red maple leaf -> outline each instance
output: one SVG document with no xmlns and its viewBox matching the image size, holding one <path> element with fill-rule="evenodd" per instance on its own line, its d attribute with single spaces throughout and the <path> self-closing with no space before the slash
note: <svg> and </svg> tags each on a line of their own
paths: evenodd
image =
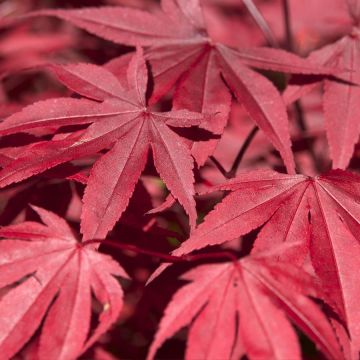
<svg viewBox="0 0 360 360">
<path fill-rule="evenodd" d="M 0 42 L 0 56 L 3 58 L 0 67 L 0 79 L 11 74 L 18 72 L 25 69 L 30 68 L 48 63 L 50 54 L 64 50 L 71 46 L 75 43 L 73 36 L 65 33 L 51 33 L 41 34 L 31 33 L 28 28 L 24 27 L 7 32 Z"/>
<path fill-rule="evenodd" d="M 212 190 L 225 190 L 231 192 L 206 216 L 204 221 L 180 247 L 172 255 L 180 256 L 210 245 L 217 245 L 237 238 L 266 223 L 254 245 L 254 251 L 266 250 L 278 243 L 300 241 L 307 242 L 306 225 L 310 216 L 310 244 L 305 243 L 305 249 L 309 249 L 313 267 L 321 280 L 326 293 L 326 301 L 332 305 L 344 321 L 350 334 L 354 353 L 360 351 L 360 334 L 358 324 L 360 320 L 357 303 L 353 301 L 360 295 L 358 288 L 353 286 L 357 279 L 357 273 L 352 269 L 360 267 L 360 245 L 356 235 L 360 230 L 360 195 L 359 190 L 360 176 L 339 170 L 334 170 L 330 173 L 313 178 L 302 175 L 284 175 L 268 170 L 260 170 L 244 174 L 221 185 L 216 186 Z M 159 275 L 168 265 L 164 264 L 152 275 L 152 279 Z"/>
<path fill-rule="evenodd" d="M 360 54 L 359 50 L 360 42 L 360 29 L 358 25 L 360 18 L 358 1 L 347 1 L 349 9 L 348 22 L 352 22 L 354 26 L 351 28 L 350 32 L 335 42 L 312 52 L 309 57 L 309 59 L 325 66 L 332 66 L 348 70 L 345 72 L 338 74 L 339 78 L 326 78 L 322 80 L 324 89 L 323 102 L 327 136 L 329 144 L 333 168 L 339 168 L 344 169 L 348 166 L 354 150 L 354 146 L 358 141 L 360 130 L 358 123 L 358 116 L 360 100 L 360 74 L 359 70 L 360 62 Z M 287 88 L 284 93 L 284 98 L 287 103 L 291 103 L 313 89 L 319 84 L 319 80 L 306 83 L 306 80 L 295 77 Z"/>
<path fill-rule="evenodd" d="M 37 359 L 71 359 L 77 357 L 94 343 L 117 319 L 123 304 L 123 292 L 114 275 L 127 278 L 125 270 L 109 256 L 101 254 L 91 246 L 79 242 L 66 222 L 53 213 L 40 208 L 33 207 L 45 225 L 34 222 L 26 222 L 16 225 L 9 225 L 0 229 L 0 236 L 7 239 L 0 241 L 1 254 L 7 254 L 1 257 L 0 264 L 1 273 L 0 288 L 10 286 L 7 292 L 0 298 L 0 349 L 2 358 L 11 358 L 32 336 L 40 326 L 41 331 L 37 353 Z M 91 303 L 92 293 L 103 307 L 97 328 L 89 335 L 91 315 Z"/>
<path fill-rule="evenodd" d="M 101 0 L 57 1 L 64 9 L 48 9 L 48 0 L 5 0 L 0 7 L 0 81 L 0 209 L 0 294 L 0 358 L 55 359 L 93 358 L 98 359 L 132 358 L 167 358 L 180 357 L 185 346 L 185 359 L 300 359 L 317 353 L 327 359 L 360 359 L 359 275 L 360 259 L 360 175 L 338 169 L 327 172 L 329 160 L 322 122 L 322 106 L 319 92 L 293 105 L 289 124 L 286 106 L 322 83 L 325 123 L 333 168 L 347 168 L 360 133 L 356 112 L 359 108 L 360 0 L 297 1 L 293 0 Z M 127 289 L 126 304 L 119 277 L 128 277 L 117 257 L 134 279 Z M 171 263 L 178 264 L 144 292 L 144 282 L 155 279 Z M 74 64 L 57 65 L 49 52 L 59 52 Z M 152 346 L 145 348 L 158 325 L 154 318 L 166 308 Z M 77 235 L 57 213 L 65 215 L 83 235 Z M 289 174 L 254 168 L 281 169 L 283 160 Z M 306 53 L 322 45 L 307 58 L 297 56 L 294 49 Z M 350 168 L 359 165 L 356 150 Z M 65 88 L 53 83 L 53 74 Z M 307 338 L 317 347 L 308 349 Z M 295 174 L 295 160 L 297 170 L 311 176 Z M 266 39 L 270 47 L 259 47 Z M 99 37 L 85 35 L 82 29 Z"/>
<path fill-rule="evenodd" d="M 154 78 L 154 89 L 151 101 L 156 101 L 164 94 L 181 78 L 180 84 L 174 96 L 174 107 L 207 113 L 218 112 L 218 116 L 207 123 L 206 128 L 213 132 L 221 134 L 225 126 L 230 108 L 230 97 L 227 86 L 244 106 L 258 126 L 262 129 L 283 158 L 289 172 L 294 172 L 294 165 L 288 128 L 287 114 L 281 96 L 271 82 L 263 76 L 253 71 L 250 67 L 262 69 L 294 73 L 315 74 L 323 74 L 330 71 L 283 50 L 266 48 L 232 49 L 221 43 L 211 28 L 212 16 L 204 12 L 199 0 L 162 0 L 162 10 L 153 13 L 125 7 L 105 7 L 70 10 L 45 10 L 34 14 L 57 16 L 66 20 L 81 28 L 104 38 L 121 44 L 150 46 L 146 53 L 146 59 L 150 62 Z M 193 152 L 199 164 L 203 164 L 216 145 L 216 141 L 197 143 Z"/>
<path fill-rule="evenodd" d="M 97 161 L 92 168 L 83 200 L 82 229 L 85 239 L 105 237 L 126 208 L 137 181 L 146 164 L 148 152 L 152 149 L 155 166 L 166 185 L 174 196 L 184 207 L 190 218 L 191 226 L 195 226 L 196 216 L 194 196 L 193 160 L 186 144 L 170 127 L 187 127 L 199 124 L 207 116 L 185 110 L 172 111 L 163 113 L 151 111 L 147 106 L 145 95 L 148 76 L 145 62 L 140 51 L 133 58 L 128 69 L 126 86 L 121 84 L 115 76 L 106 69 L 94 65 L 84 64 L 53 67 L 60 80 L 71 89 L 82 95 L 100 102 L 84 99 L 62 98 L 48 100 L 36 103 L 11 116 L 0 125 L 0 133 L 3 135 L 27 131 L 37 128 L 49 127 L 58 128 L 63 125 L 76 125 L 92 123 L 87 129 L 28 146 L 25 151 L 19 152 L 19 156 L 0 172 L 0 187 L 17 182 L 44 171 L 59 164 L 96 153 L 104 149 L 112 148 Z"/>
<path fill-rule="evenodd" d="M 157 333 L 149 351 L 148 359 L 153 359 L 156 352 L 165 341 L 185 326 L 190 326 L 186 350 L 186 359 L 237 359 L 246 354 L 251 358 L 274 359 L 301 359 L 301 352 L 295 332 L 289 324 L 289 319 L 300 329 L 311 338 L 330 359 L 342 358 L 336 338 L 331 327 L 323 313 L 306 295 L 317 296 L 317 290 L 311 277 L 299 268 L 287 263 L 280 263 L 273 259 L 264 257 L 247 257 L 235 263 L 204 265 L 191 270 L 180 278 L 191 282 L 176 293 L 166 309 Z"/>
</svg>

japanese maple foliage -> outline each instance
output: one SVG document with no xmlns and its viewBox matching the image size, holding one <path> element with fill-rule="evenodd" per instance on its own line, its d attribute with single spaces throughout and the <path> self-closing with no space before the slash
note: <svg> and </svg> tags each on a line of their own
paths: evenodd
<svg viewBox="0 0 360 360">
<path fill-rule="evenodd" d="M 227 263 L 197 267 L 183 275 L 182 279 L 192 281 L 176 293 L 166 311 L 158 332 L 149 352 L 149 359 L 154 358 L 155 352 L 164 341 L 185 325 L 191 323 L 186 353 L 187 358 L 200 359 L 239 358 L 245 353 L 252 358 L 287 358 L 300 357 L 300 349 L 295 335 L 282 311 L 301 329 L 315 341 L 329 357 L 335 359 L 341 357 L 336 339 L 329 323 L 321 312 L 306 296 L 311 294 L 316 296 L 317 292 L 307 274 L 301 272 L 296 268 L 266 259 L 254 257 L 249 259 L 245 258 L 238 263 Z"/>
<path fill-rule="evenodd" d="M 145 56 L 151 65 L 154 78 L 154 91 L 152 95 L 153 102 L 159 98 L 173 86 L 182 74 L 182 79 L 173 100 L 176 107 L 184 107 L 203 112 L 221 112 L 216 121 L 210 122 L 206 128 L 217 133 L 223 132 L 229 110 L 229 95 L 226 89 L 226 84 L 245 107 L 254 120 L 280 152 L 289 171 L 294 171 L 294 167 L 289 136 L 287 132 L 287 116 L 280 97 L 275 87 L 266 79 L 250 69 L 250 66 L 262 69 L 295 73 L 316 74 L 326 73 L 326 70 L 283 50 L 266 48 L 232 49 L 226 46 L 226 40 L 214 33 L 211 26 L 214 21 L 212 14 L 207 13 L 198 0 L 192 2 L 165 0 L 161 2 L 161 10 L 153 14 L 129 8 L 94 8 L 66 11 L 61 10 L 40 12 L 44 14 L 58 16 L 90 32 L 115 42 L 128 45 L 140 45 L 150 47 Z M 210 144 L 195 151 L 200 164 L 205 163 L 204 154 L 209 155 L 214 147 Z M 225 84 L 220 77 L 225 78 Z"/>
<path fill-rule="evenodd" d="M 359 133 L 360 0 L 317 0 L 311 15 L 294 0 L 81 0 L 77 1 L 35 0 L 27 2 L 5 0 L 0 8 L 0 359 L 79 359 L 313 359 L 318 358 L 356 360 L 360 359 L 360 276 L 360 214 Z"/>
<path fill-rule="evenodd" d="M 330 149 L 330 154 L 333 161 L 333 167 L 343 169 L 347 167 L 352 156 L 354 145 L 357 143 L 360 131 L 357 119 L 357 109 L 360 97 L 358 61 L 360 31 L 358 24 L 360 17 L 358 9 L 358 5 L 356 1 L 348 1 L 348 16 L 344 16 L 346 21 L 352 25 L 344 36 L 335 42 L 314 51 L 310 54 L 309 58 L 319 63 L 342 67 L 351 70 L 341 75 L 345 81 L 340 81 L 336 79 L 323 79 L 324 86 L 323 105 L 326 124 L 326 128 Z M 296 79 L 294 79 L 294 84 L 289 85 L 284 94 L 285 101 L 289 103 L 293 102 L 303 94 L 311 90 L 317 85 L 317 81 L 312 81 L 308 84 L 300 85 L 296 84 Z"/>
<path fill-rule="evenodd" d="M 125 209 L 137 181 L 146 163 L 148 151 L 151 145 L 155 165 L 168 188 L 186 209 L 190 217 L 191 225 L 195 225 L 196 218 L 192 170 L 193 162 L 189 150 L 179 137 L 169 127 L 188 127 L 199 124 L 207 116 L 183 110 L 160 113 L 148 109 L 145 96 L 147 83 L 147 69 L 140 51 L 130 62 L 127 74 L 127 83 L 125 88 L 107 69 L 88 64 L 69 65 L 62 67 L 54 66 L 54 71 L 62 82 L 78 93 L 101 102 L 63 98 L 46 100 L 29 106 L 19 113 L 9 117 L 0 126 L 0 134 L 9 134 L 26 131 L 42 127 L 49 127 L 49 131 L 56 130 L 61 126 L 93 123 L 86 130 L 62 138 L 36 144 L 28 149 L 24 149 L 16 159 L 3 169 L 0 175 L 0 186 L 4 186 L 41 172 L 62 163 L 96 153 L 111 146 L 111 150 L 97 161 L 91 171 L 84 197 L 84 207 L 82 217 L 82 230 L 86 239 L 104 237 L 113 226 Z M 112 167 L 113 176 L 108 176 L 107 171 Z"/>
<path fill-rule="evenodd" d="M 0 347 L 3 358 L 10 358 L 23 346 L 34 333 L 46 314 L 46 319 L 42 327 L 37 358 L 42 359 L 52 358 L 67 359 L 79 356 L 85 349 L 93 344 L 112 324 L 117 318 L 122 307 L 123 299 L 123 292 L 113 275 L 127 277 L 122 267 L 108 256 L 98 253 L 89 245 L 79 242 L 66 222 L 56 215 L 43 209 L 34 207 L 45 225 L 29 221 L 19 224 L 2 227 L 0 234 L 7 239 L 1 242 L 2 253 L 7 255 L 1 259 L 1 287 L 6 287 L 17 281 L 22 280 L 18 286 L 10 287 L 1 298 L 1 326 Z M 98 326 L 87 340 L 90 325 L 91 311 L 91 293 L 92 291 L 103 307 Z"/>
</svg>

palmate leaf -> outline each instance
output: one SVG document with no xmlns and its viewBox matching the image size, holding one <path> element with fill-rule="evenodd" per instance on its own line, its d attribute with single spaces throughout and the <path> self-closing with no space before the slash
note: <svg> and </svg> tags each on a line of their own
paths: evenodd
<svg viewBox="0 0 360 360">
<path fill-rule="evenodd" d="M 95 163 L 91 171 L 83 200 L 84 204 L 81 227 L 85 239 L 102 238 L 111 230 L 127 206 L 137 181 L 146 164 L 148 152 L 152 150 L 155 166 L 171 193 L 184 207 L 190 218 L 191 227 L 195 227 L 196 217 L 194 196 L 193 160 L 188 147 L 181 137 L 174 132 L 170 127 L 188 127 L 200 124 L 207 116 L 185 110 L 176 110 L 162 113 L 150 111 L 147 106 L 145 97 L 148 75 L 145 63 L 140 49 L 128 66 L 126 89 L 112 73 L 105 69 L 94 65 L 82 64 L 63 66 L 52 66 L 54 71 L 62 82 L 71 89 L 82 95 L 95 100 L 66 98 L 45 100 L 29 106 L 5 120 L 0 126 L 0 134 L 5 135 L 51 126 L 55 129 L 65 125 L 92 124 L 84 130 L 75 132 L 65 137 L 37 143 L 22 152 L 0 172 L 0 188 L 25 179 L 62 163 L 97 153 L 104 149 L 111 149 Z"/>
<path fill-rule="evenodd" d="M 45 225 L 34 222 L 26 222 L 16 225 L 9 225 L 0 229 L 0 236 L 6 239 L 0 241 L 1 254 L 0 259 L 0 288 L 13 285 L 0 300 L 0 349 L 2 358 L 8 359 L 18 352 L 41 325 L 41 331 L 36 359 L 72 359 L 77 357 L 92 345 L 116 321 L 123 306 L 123 291 L 114 276 L 128 277 L 123 268 L 109 256 L 101 254 L 89 245 L 83 245 L 78 241 L 65 221 L 49 211 L 34 207 Z M 91 305 L 92 293 L 103 307 L 97 328 L 89 335 L 91 315 Z"/>
<path fill-rule="evenodd" d="M 207 124 L 209 131 L 222 132 L 230 109 L 229 96 L 226 92 L 221 75 L 238 100 L 242 103 L 258 126 L 262 129 L 275 147 L 280 153 L 290 173 L 294 173 L 294 166 L 285 107 L 280 95 L 269 80 L 251 70 L 250 66 L 255 68 L 293 73 L 314 74 L 329 73 L 330 69 L 325 69 L 308 60 L 305 60 L 283 50 L 261 48 L 247 49 L 231 49 L 217 42 L 216 36 L 207 25 L 206 13 L 198 0 L 162 0 L 162 9 L 154 13 L 122 7 L 105 7 L 70 10 L 44 10 L 34 14 L 55 16 L 70 22 L 79 27 L 104 38 L 120 44 L 150 46 L 146 53 L 146 58 L 150 62 L 155 80 L 152 101 L 156 101 L 164 94 L 182 77 L 182 81 L 174 99 L 175 104 L 187 105 L 191 111 L 208 112 L 217 107 L 220 114 Z M 215 141 L 209 143 L 197 144 L 194 153 L 199 164 L 203 164 L 207 157 L 214 149 Z M 198 86 L 193 86 L 195 78 Z M 219 97 L 215 96 L 218 90 Z"/>
<path fill-rule="evenodd" d="M 309 59 L 325 66 L 332 66 L 347 70 L 338 74 L 338 78 L 328 78 L 322 79 L 324 93 L 323 98 L 323 107 L 327 137 L 329 143 L 330 153 L 333 168 L 346 169 L 354 152 L 354 146 L 358 141 L 360 132 L 360 128 L 358 118 L 360 99 L 360 74 L 359 70 L 360 60 L 360 29 L 357 25 L 351 28 L 351 33 L 347 34 L 335 42 L 314 51 L 309 55 Z M 297 84 L 296 76 L 285 91 L 283 96 L 286 103 L 290 104 L 315 88 L 321 81 L 304 82 Z M 347 17 L 357 24 L 360 17 L 359 10 L 359 2 L 357 1 L 347 1 L 349 13 Z"/>
<path fill-rule="evenodd" d="M 240 260 L 237 264 L 231 263 L 204 265 L 193 269 L 183 275 L 180 279 L 191 281 L 176 293 L 166 309 L 158 331 L 149 351 L 148 359 L 154 359 L 155 353 L 165 341 L 185 326 L 190 326 L 186 350 L 185 359 L 237 359 L 246 354 L 251 359 L 301 359 L 301 352 L 296 334 L 290 325 L 289 319 L 314 341 L 329 359 L 339 359 L 343 358 L 333 330 L 323 313 L 306 295 L 316 296 L 317 291 L 310 276 L 300 269 L 288 263 L 282 263 L 266 257 L 250 257 Z"/>
<path fill-rule="evenodd" d="M 0 137 L 0 189 L 12 184 L 0 194 L 3 224 L 16 223 L 0 228 L 0 358 L 73 359 L 89 356 L 95 359 L 142 358 L 144 349 L 136 339 L 147 341 L 155 322 L 146 323 L 149 308 L 162 309 L 167 296 L 161 291 L 147 292 L 137 307 L 144 280 L 157 259 L 185 263 L 190 270 L 177 280 L 188 281 L 182 288 L 174 280 L 162 285 L 178 290 L 168 305 L 147 357 L 152 360 L 165 341 L 187 326 L 186 359 L 299 359 L 311 355 L 301 343 L 299 332 L 310 338 L 325 359 L 360 359 L 360 314 L 358 309 L 360 197 L 358 175 L 339 170 L 316 176 L 295 175 L 293 156 L 304 173 L 323 172 L 322 159 L 316 160 L 304 133 L 296 131 L 294 156 L 292 152 L 285 106 L 323 81 L 326 128 L 334 167 L 347 168 L 360 131 L 357 121 L 359 78 L 358 73 L 360 0 L 320 1 L 332 11 L 324 10 L 323 19 L 331 14 L 332 29 L 345 24 L 347 35 L 303 59 L 284 50 L 256 46 L 264 41 L 248 11 L 240 0 L 107 0 L 90 3 L 121 4 L 125 6 L 83 8 L 89 1 L 79 1 L 75 10 L 45 9 L 9 20 L 7 16 L 40 6 L 47 1 L 31 0 L 25 5 L 10 1 L 0 7 L 2 32 L 0 51 L 4 57 L 3 74 L 12 76 L 0 87 Z M 296 11 L 291 1 L 258 1 L 249 4 L 277 23 L 276 38 L 291 48 L 308 49 L 338 36 L 323 25 L 309 26 L 309 9 L 321 10 L 320 4 Z M 122 55 L 127 45 L 140 48 L 109 61 L 102 67 L 89 64 L 45 65 L 73 95 L 60 98 L 63 90 L 37 92 L 53 85 L 47 77 L 14 72 L 44 62 L 52 51 L 65 50 L 66 59 L 90 58 L 100 62 L 115 52 Z M 236 152 L 244 168 L 279 163 L 268 145 L 277 149 L 287 168 L 287 175 L 265 170 L 245 172 L 221 185 L 211 187 L 207 197 L 197 202 L 201 223 L 196 229 L 195 185 L 200 190 L 219 182 L 216 175 L 234 176 L 232 157 Z M 90 348 L 116 322 L 123 307 L 123 291 L 116 277 L 128 277 L 120 264 L 97 250 L 100 241 L 114 257 L 122 249 L 120 256 L 126 258 L 136 281 L 130 288 L 121 328 L 107 334 L 103 344 Z M 60 28 L 48 18 L 36 23 L 33 36 L 28 36 L 33 26 L 19 25 L 20 21 L 38 16 L 55 16 L 79 28 L 121 45 L 118 49 L 68 26 Z M 21 221 L 37 214 L 26 212 L 29 201 L 66 215 L 82 233 L 81 240 L 63 219 L 46 210 L 34 207 L 43 222 Z M 283 97 L 264 73 L 269 71 L 294 74 Z M 226 152 L 218 147 L 214 167 L 203 167 L 193 175 L 194 159 L 200 168 L 214 152 L 220 138 L 226 143 Z M 163 182 L 143 176 L 144 188 L 137 183 L 149 158 L 155 163 L 145 173 L 158 173 Z M 191 229 L 189 239 L 181 243 L 187 233 L 186 217 L 178 207 L 166 212 L 177 201 L 189 216 Z M 225 129 L 234 96 L 242 112 L 232 111 L 232 126 Z M 315 107 L 303 108 L 306 119 L 318 121 Z M 261 131 L 252 147 L 254 152 L 242 157 L 258 127 Z M 190 262 L 214 258 L 218 262 L 192 266 Z M 161 357 L 177 356 L 176 348 L 164 349 Z M 172 257 L 162 253 L 177 244 L 181 244 Z M 205 251 L 211 245 L 223 245 L 221 252 Z M 164 263 L 150 278 L 154 279 L 169 265 Z M 123 243 L 104 240 L 111 229 L 112 236 Z M 248 256 L 225 262 L 226 254 L 232 259 L 249 252 Z M 317 136 L 317 126 L 311 127 L 311 140 Z M 18 110 L 35 99 L 47 99 Z M 52 40 L 50 35 L 54 29 L 61 30 Z M 127 341 L 129 333 L 135 335 L 135 341 Z M 239 150 L 250 128 L 254 129 Z M 153 110 L 168 108 L 171 100 L 172 111 Z M 58 183 L 59 177 L 73 181 Z M 303 18 L 301 30 L 296 18 Z M 346 20 L 341 6 L 348 9 Z M 31 177 L 31 181 L 14 185 Z"/>
<path fill-rule="evenodd" d="M 206 217 L 204 221 L 180 247 L 174 251 L 173 255 L 181 256 L 210 245 L 218 245 L 248 233 L 267 222 L 254 245 L 254 252 L 269 249 L 277 243 L 303 241 L 305 248 L 309 250 L 312 264 L 323 285 L 325 300 L 332 305 L 346 326 L 350 334 L 353 357 L 357 358 L 360 348 L 359 316 L 358 305 L 354 300 L 359 297 L 358 276 L 354 269 L 360 267 L 360 245 L 359 241 L 360 221 L 360 176 L 348 172 L 336 170 L 314 178 L 301 175 L 286 175 L 267 170 L 260 170 L 242 174 L 242 175 L 212 189 L 231 191 Z M 159 275 L 168 265 L 164 263 L 152 276 L 150 280 Z M 310 243 L 308 243 L 309 232 L 305 229 L 310 218 Z"/>
<path fill-rule="evenodd" d="M 0 46 L 0 54 L 3 58 L 0 67 L 0 78 L 14 74 L 25 69 L 30 68 L 44 64 L 49 61 L 48 56 L 53 53 L 62 51 L 75 45 L 75 41 L 74 37 L 64 32 L 50 33 L 38 34 L 40 33 L 32 33 L 28 27 L 22 28 L 21 27 L 2 36 Z"/>
</svg>

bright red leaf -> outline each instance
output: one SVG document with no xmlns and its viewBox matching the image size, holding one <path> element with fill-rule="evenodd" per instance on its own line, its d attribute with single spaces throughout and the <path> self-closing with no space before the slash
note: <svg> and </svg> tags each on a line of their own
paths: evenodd
<svg viewBox="0 0 360 360">
<path fill-rule="evenodd" d="M 90 8 L 71 10 L 43 11 L 39 14 L 57 16 L 70 22 L 79 27 L 104 38 L 121 44 L 151 46 L 145 54 L 151 65 L 155 81 L 152 99 L 157 100 L 173 86 L 182 74 L 183 78 L 174 100 L 175 104 L 186 105 L 191 111 L 210 112 L 215 108 L 221 113 L 206 127 L 211 131 L 221 133 L 226 123 L 229 110 L 229 99 L 221 75 L 238 100 L 244 105 L 252 118 L 265 133 L 274 146 L 280 152 L 289 172 L 294 172 L 294 166 L 288 129 L 286 111 L 282 100 L 276 88 L 263 76 L 251 70 L 250 66 L 262 69 L 295 73 L 314 74 L 325 73 L 330 69 L 324 69 L 309 61 L 300 58 L 283 50 L 262 48 L 238 49 L 231 49 L 220 43 L 211 27 L 211 16 L 207 19 L 206 13 L 198 0 L 186 0 L 182 1 L 162 0 L 162 9 L 154 13 L 129 8 L 115 7 Z M 211 154 L 215 146 L 207 143 L 205 149 L 194 150 L 201 165 L 204 163 L 204 154 Z"/>
<path fill-rule="evenodd" d="M 0 349 L 3 359 L 10 358 L 23 347 L 40 326 L 41 331 L 37 355 L 37 359 L 71 359 L 77 357 L 94 343 L 117 319 L 123 305 L 123 291 L 114 276 L 128 277 L 125 272 L 110 256 L 101 254 L 90 245 L 83 244 L 77 240 L 66 222 L 53 213 L 34 207 L 45 225 L 34 222 L 26 222 L 1 228 L 0 235 L 7 239 L 0 241 L 1 254 L 7 254 L 1 257 L 0 264 L 1 273 L 0 287 L 10 286 L 7 292 L 0 298 Z M 92 293 L 102 306 L 97 328 L 89 334 L 92 309 Z"/>
<path fill-rule="evenodd" d="M 332 167 L 344 169 L 348 166 L 354 151 L 354 146 L 358 141 L 360 133 L 360 128 L 358 120 L 358 116 L 360 100 L 360 75 L 359 71 L 360 59 L 360 27 L 354 26 L 351 30 L 351 32 L 335 42 L 317 50 L 310 54 L 309 59 L 325 66 L 332 66 L 341 69 L 347 69 L 342 74 L 338 74 L 342 80 L 334 78 L 325 78 L 323 81 L 324 95 L 323 97 L 324 115 L 326 123 L 326 129 L 330 150 L 330 155 L 333 162 Z M 305 85 L 297 85 L 295 79 L 295 83 L 288 86 L 284 94 L 284 98 L 287 103 L 291 103 L 313 89 L 318 84 L 318 80 Z M 357 11 L 358 1 L 348 1 L 349 5 L 349 17 L 353 17 L 355 22 L 360 19 L 360 15 Z"/>
<path fill-rule="evenodd" d="M 53 67 L 55 72 L 61 81 L 71 89 L 82 95 L 99 101 L 68 98 L 52 99 L 33 104 L 5 120 L 0 126 L 0 133 L 4 135 L 27 131 L 41 127 L 51 127 L 58 128 L 65 125 L 76 125 L 92 123 L 87 129 L 62 138 L 57 138 L 51 141 L 36 143 L 0 172 L 0 186 L 4 186 L 17 182 L 44 171 L 59 164 L 96 153 L 103 149 L 112 148 L 96 162 L 91 171 L 83 201 L 84 205 L 82 216 L 82 231 L 86 239 L 105 237 L 115 224 L 127 206 L 136 183 L 146 164 L 149 149 L 152 149 L 155 166 L 172 194 L 184 207 L 190 218 L 191 225 L 194 227 L 196 219 L 192 168 L 193 162 L 190 151 L 181 137 L 174 132 L 170 127 L 188 127 L 200 124 L 205 116 L 185 110 L 176 110 L 165 113 L 155 112 L 148 108 L 145 96 L 147 84 L 147 69 L 140 51 L 131 61 L 127 74 L 127 85 L 125 89 L 115 76 L 105 69 L 94 65 L 84 64 Z"/>
<path fill-rule="evenodd" d="M 243 258 L 236 266 L 232 263 L 205 265 L 195 268 L 183 275 L 181 279 L 191 281 L 176 293 L 166 309 L 148 356 L 152 360 L 156 352 L 165 341 L 185 326 L 190 326 L 185 359 L 222 359 L 239 358 L 245 354 L 254 359 L 301 359 L 301 352 L 295 332 L 289 324 L 289 319 L 315 342 L 328 357 L 334 359 L 341 358 L 338 343 L 331 327 L 326 318 L 319 309 L 306 295 L 316 296 L 316 291 L 309 276 L 305 273 L 287 263 L 281 263 L 264 258 Z"/>
<path fill-rule="evenodd" d="M 360 315 L 359 308 L 360 226 L 359 123 L 359 79 L 360 0 L 102 0 L 27 0 L 2 0 L 0 7 L 0 359 L 145 359 L 182 357 L 184 349 L 186 359 L 290 359 L 315 358 L 360 360 Z M 144 290 L 145 281 L 150 282 L 172 263 L 178 264 Z M 301 98 L 323 83 L 323 102 L 320 92 Z M 122 263 L 134 281 L 122 283 L 118 277 L 127 278 Z M 306 59 L 297 56 L 312 51 Z"/>
<path fill-rule="evenodd" d="M 360 266 L 360 244 L 357 238 L 360 224 L 360 176 L 338 170 L 313 178 L 301 175 L 285 175 L 267 170 L 260 170 L 244 174 L 221 185 L 217 186 L 212 190 L 225 190 L 231 192 L 206 216 L 204 221 L 180 247 L 172 255 L 181 256 L 210 245 L 217 245 L 237 238 L 259 227 L 268 221 L 254 245 L 255 249 L 268 249 L 278 243 L 289 241 L 309 241 L 304 227 L 310 218 L 311 227 L 309 251 L 314 269 L 322 281 L 325 290 L 326 300 L 334 306 L 341 317 L 346 323 L 351 336 L 353 351 L 357 353 L 360 349 L 359 314 L 355 300 L 360 295 L 358 288 L 353 286 L 358 275 L 352 270 Z M 153 279 L 167 266 L 163 265 L 152 275 Z"/>
</svg>

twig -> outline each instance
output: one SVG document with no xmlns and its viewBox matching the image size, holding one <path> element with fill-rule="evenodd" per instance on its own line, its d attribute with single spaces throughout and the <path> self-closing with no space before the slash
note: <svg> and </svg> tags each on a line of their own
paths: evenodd
<svg viewBox="0 0 360 360">
<path fill-rule="evenodd" d="M 235 177 L 235 175 L 240 164 L 246 152 L 255 136 L 259 129 L 257 126 L 254 126 L 248 135 L 238 153 L 235 159 L 231 169 L 228 173 L 228 176 L 231 178 Z"/>
<path fill-rule="evenodd" d="M 225 178 L 228 178 L 228 173 L 221 164 L 214 156 L 210 156 L 210 158 L 214 164 L 222 174 Z"/>
<path fill-rule="evenodd" d="M 213 156 L 210 157 L 210 158 L 225 178 L 230 179 L 235 177 L 236 173 L 241 162 L 246 152 L 255 136 L 258 131 L 258 127 L 256 126 L 255 125 L 248 135 L 240 149 L 238 153 L 230 170 L 228 171 L 227 172 L 217 159 Z"/>
<path fill-rule="evenodd" d="M 289 51 L 293 51 L 294 49 L 294 45 L 292 32 L 291 27 L 290 9 L 289 7 L 288 0 L 282 0 L 282 4 L 284 23 L 286 39 L 286 46 Z"/>
<path fill-rule="evenodd" d="M 300 129 L 309 150 L 310 155 L 317 170 L 319 171 L 320 167 L 318 163 L 317 158 L 312 146 L 311 141 L 306 137 L 307 129 L 306 123 L 302 106 L 301 102 L 302 101 L 298 100 L 294 103 L 293 107 L 297 124 L 299 129 Z M 282 0 L 282 4 L 284 23 L 286 39 L 286 46 L 289 51 L 294 51 L 294 44 L 292 31 L 290 10 L 288 0 Z"/>
<path fill-rule="evenodd" d="M 254 3 L 253 0 L 243 0 L 243 2 L 247 9 L 258 26 L 261 30 L 263 34 L 269 45 L 275 48 L 279 47 L 279 45 L 271 29 L 263 16 L 257 7 Z"/>
<path fill-rule="evenodd" d="M 92 244 L 105 244 L 111 247 L 116 248 L 122 250 L 128 250 L 136 253 L 150 256 L 154 258 L 158 258 L 170 263 L 192 262 L 202 260 L 206 260 L 229 259 L 230 261 L 237 262 L 238 260 L 236 256 L 231 252 L 225 251 L 210 253 L 191 255 L 175 256 L 156 252 L 151 250 L 145 249 L 140 248 L 134 245 L 120 243 L 109 240 L 93 239 L 95 240 L 88 240 L 82 243 L 78 243 L 80 247 L 86 246 Z"/>
</svg>

